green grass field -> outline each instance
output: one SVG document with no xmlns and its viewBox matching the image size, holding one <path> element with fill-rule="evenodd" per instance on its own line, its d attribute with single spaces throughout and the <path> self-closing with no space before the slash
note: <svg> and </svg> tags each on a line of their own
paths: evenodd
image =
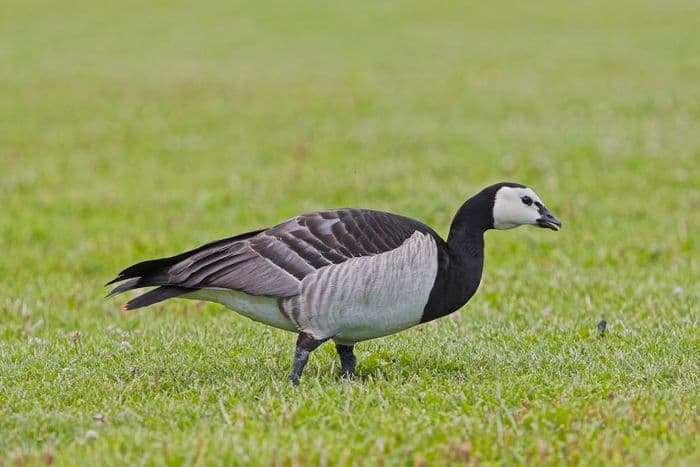
<svg viewBox="0 0 700 467">
<path fill-rule="evenodd" d="M 8 0 L 0 5 L 0 465 L 229 465 L 234 464 L 423 465 L 466 464 L 700 465 L 700 244 L 700 7 L 696 1 L 466 2 L 273 2 L 43 2 Z M 357 347 L 359 378 L 342 381 L 332 344 L 315 351 L 298 388 L 286 382 L 295 336 L 254 323 L 218 306 L 179 300 L 132 312 L 119 311 L 123 298 L 105 301 L 103 283 L 134 261 L 175 253 L 221 237 L 275 223 L 304 211 L 350 205 L 386 210 L 421 219 L 445 235 L 456 207 L 484 185 L 505 179 L 530 184 L 565 223 L 560 233 L 527 228 L 487 234 L 486 268 L 479 292 L 459 314 Z M 602 339 L 595 326 L 603 318 L 610 324 Z"/>
</svg>

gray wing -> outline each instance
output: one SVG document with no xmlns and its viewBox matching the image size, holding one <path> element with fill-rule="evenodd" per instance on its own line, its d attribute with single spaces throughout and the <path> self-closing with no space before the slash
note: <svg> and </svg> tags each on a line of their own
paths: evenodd
<svg viewBox="0 0 700 467">
<path fill-rule="evenodd" d="M 431 234 L 439 239 L 436 233 L 423 224 L 412 219 L 384 212 L 358 209 L 338 209 L 301 215 L 273 227 L 214 242 L 173 257 L 143 262 L 126 269 L 112 282 L 126 281 L 113 289 L 112 294 L 146 286 L 161 286 L 159 291 L 151 291 L 127 304 L 127 308 L 135 308 L 203 288 L 221 288 L 241 291 L 253 295 L 276 297 L 291 297 L 298 294 L 301 281 L 307 276 L 328 265 L 341 263 L 351 258 L 375 255 L 397 248 L 416 231 Z"/>
</svg>

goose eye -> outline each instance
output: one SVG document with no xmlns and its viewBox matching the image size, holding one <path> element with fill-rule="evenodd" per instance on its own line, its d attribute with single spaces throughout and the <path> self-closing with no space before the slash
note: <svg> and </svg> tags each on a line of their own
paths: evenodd
<svg viewBox="0 0 700 467">
<path fill-rule="evenodd" d="M 528 206 L 532 205 L 533 201 L 529 196 L 523 196 L 521 199 L 523 203 L 527 205 Z"/>
</svg>

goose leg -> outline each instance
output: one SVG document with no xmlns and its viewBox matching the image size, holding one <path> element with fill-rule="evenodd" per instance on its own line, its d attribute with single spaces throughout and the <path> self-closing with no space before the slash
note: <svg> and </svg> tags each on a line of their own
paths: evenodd
<svg viewBox="0 0 700 467">
<path fill-rule="evenodd" d="M 340 357 L 341 365 L 343 376 L 349 379 L 353 378 L 356 364 L 356 358 L 353 351 L 354 349 L 354 345 L 345 345 L 336 343 L 336 349 Z"/>
<path fill-rule="evenodd" d="M 293 385 L 299 385 L 299 379 L 308 360 L 309 354 L 328 339 L 319 340 L 314 338 L 309 334 L 302 332 L 300 332 L 297 340 L 291 372 L 289 378 Z"/>
</svg>

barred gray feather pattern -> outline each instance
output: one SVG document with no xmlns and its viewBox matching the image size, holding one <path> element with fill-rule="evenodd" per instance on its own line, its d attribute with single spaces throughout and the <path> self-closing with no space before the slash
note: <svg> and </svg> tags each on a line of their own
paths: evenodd
<svg viewBox="0 0 700 467">
<path fill-rule="evenodd" d="M 253 295 L 277 296 L 279 297 L 292 296 L 298 293 L 299 279 L 290 272 L 271 261 L 253 248 L 249 240 L 224 247 L 202 252 L 177 264 L 165 271 L 161 280 L 169 284 L 176 284 L 184 287 L 195 288 L 224 288 L 244 291 Z"/>
<path fill-rule="evenodd" d="M 438 263 L 438 250 L 435 240 L 429 235 L 416 232 L 398 248 L 377 255 L 353 258 L 343 263 L 323 268 L 316 274 L 302 280 L 301 293 L 282 302 L 285 312 L 298 328 L 318 339 L 333 337 L 337 342 L 352 343 L 389 334 L 414 325 L 420 321 L 437 273 Z"/>
<path fill-rule="evenodd" d="M 439 238 L 429 227 L 412 219 L 384 212 L 360 209 L 338 209 L 301 215 L 270 228 L 215 242 L 174 257 L 140 263 L 124 270 L 114 282 L 131 278 L 139 278 L 118 291 L 149 286 L 176 286 L 190 289 L 221 288 L 241 291 L 251 295 L 283 298 L 295 296 L 300 292 L 301 280 L 327 266 L 342 263 L 352 258 L 377 255 L 397 248 L 417 231 Z"/>
</svg>

